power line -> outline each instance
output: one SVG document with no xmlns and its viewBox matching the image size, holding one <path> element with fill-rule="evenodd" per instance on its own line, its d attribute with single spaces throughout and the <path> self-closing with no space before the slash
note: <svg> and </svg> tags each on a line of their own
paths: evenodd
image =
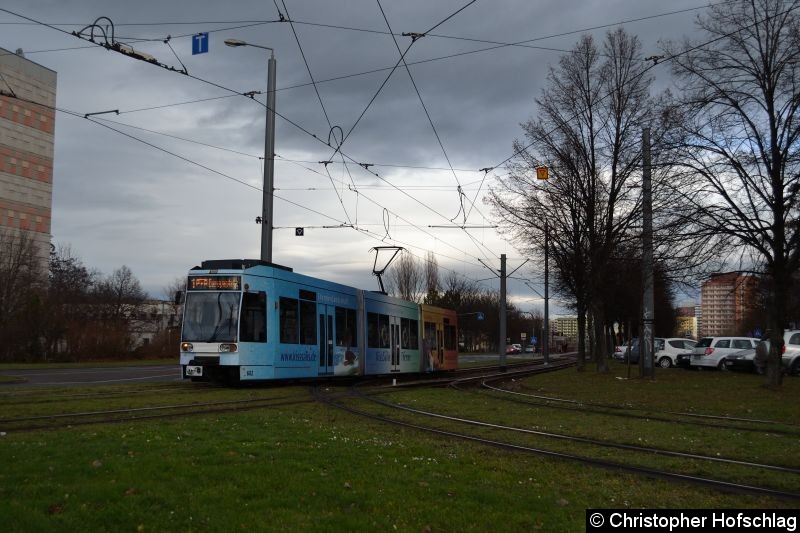
<svg viewBox="0 0 800 533">
<path fill-rule="evenodd" d="M 421 232 L 437 241 L 440 241 L 436 236 L 421 227 L 417 224 L 415 224 L 376 201 L 363 193 L 358 193 L 374 205 L 397 217 L 398 219 L 402 220 Z M 301 164 L 297 165 L 313 173 L 324 177 L 324 175 L 315 169 L 307 167 Z M 452 244 L 443 240 L 442 242 L 448 246 L 461 252 L 463 251 Z M 472 264 L 472 266 L 477 266 L 479 265 Z"/>
<path fill-rule="evenodd" d="M 310 132 L 309 131 L 290 120 L 281 114 L 279 113 L 275 113 L 280 116 L 306 133 L 319 140 L 325 144 L 329 146 L 330 146 L 330 142 L 326 143 Z M 203 81 L 204 82 L 229 91 L 234 92 L 227 88 L 213 82 L 208 81 L 210 80 L 205 80 L 196 76 L 188 74 L 185 70 L 181 72 L 190 77 L 199 81 Z M 403 191 L 402 192 L 422 205 L 433 211 L 438 214 L 444 218 L 447 218 L 425 204 L 407 193 L 408 192 Z M 470 234 L 465 229 L 465 231 L 470 238 L 476 246 L 480 249 L 482 243 L 480 243 Z M 371 104 L 373 100 L 374 102 L 375 97 L 374 96 L 370 103 L 362 114 L 359 118 L 359 121 L 364 114 Z M 388 183 L 388 181 L 383 178 L 375 172 L 370 172 L 374 175 L 382 179 Z M 457 13 L 464 9 L 466 7 L 474 3 L 475 0 L 473 0 L 473 2 L 471 2 L 464 7 L 456 12 Z M 336 147 L 336 152 L 342 153 L 341 152 L 341 142 L 337 148 Z M 34 21 L 35 23 L 34 19 L 33 19 L 19 15 L 18 16 L 27 20 Z M 161 67 L 166 68 L 169 70 L 173 70 L 174 72 L 174 69 L 173 69 L 164 65 L 158 64 L 158 66 L 163 66 Z M 220 174 L 236 181 L 241 181 L 230 177 L 220 173 Z M 65 34 L 64 30 L 61 30 L 57 28 L 52 28 Z M 349 133 L 352 132 L 353 128 L 357 125 L 358 121 L 356 121 L 356 123 L 351 129 Z M 433 28 L 437 27 L 443 23 L 441 22 L 435 26 Z M 105 46 L 99 43 L 93 43 L 98 45 L 99 46 Z M 451 15 L 451 16 L 445 19 L 445 21 L 452 17 L 454 15 Z M 344 207 L 343 203 L 341 200 L 341 196 L 340 198 L 340 204 L 341 202 L 343 207 Z M 48 27 L 52 27 L 45 24 L 42 24 Z M 178 157 L 182 157 L 176 154 L 172 154 L 177 156 Z M 347 215 L 346 208 L 345 210 L 345 214 Z M 336 191 L 337 195 L 338 197 L 338 191 Z M 490 251 L 490 253 L 494 253 L 491 250 Z M 344 141 L 344 137 L 342 141 L 343 143 Z M 212 171 L 214 170 L 212 169 L 208 169 Z M 380 90 L 380 88 L 378 92 L 379 94 Z M 7 11 L 9 10 L 5 10 L 3 11 Z M 112 39 L 113 41 L 113 37 L 112 35 Z M 409 44 L 409 48 L 410 50 L 410 46 Z M 347 157 L 350 159 L 353 159 L 351 158 Z M 365 169 L 367 168 L 365 165 Z M 388 77 L 387 80 L 388 82 Z M 384 84 L 385 86 L 385 81 Z M 376 95 L 377 97 L 377 92 Z M 245 182 L 240 182 L 243 183 Z"/>
<path fill-rule="evenodd" d="M 262 189 L 224 173 L 139 138 L 121 131 L 109 125 L 105 124 L 74 111 L 38 103 L 34 101 L 6 94 L 4 90 L 0 92 L 3 96 L 7 96 L 82 119 L 103 127 L 150 147 L 194 165 L 220 176 L 246 186 L 262 193 Z M 387 240 L 431 253 L 442 257 L 473 266 L 478 266 L 457 258 L 434 252 L 387 236 L 381 237 L 369 230 L 348 224 L 324 213 L 288 199 L 279 195 L 273 195 L 277 198 L 291 205 L 318 215 L 338 223 L 340 227 L 351 227 L 361 233 L 383 242 Z M 437 265 L 438 267 L 475 282 L 479 282 L 450 269 Z M 312 169 L 306 169 L 318 173 Z M 437 240 L 435 236 L 428 234 Z"/>
<path fill-rule="evenodd" d="M 153 130 L 125 123 L 103 118 L 96 119 L 99 120 L 117 125 L 134 129 L 157 135 L 158 135 L 198 145 L 232 153 L 252 158 L 263 159 L 263 156 L 260 156 L 239 151 L 232 149 L 210 144 L 163 132 Z"/>
<path fill-rule="evenodd" d="M 297 43 L 300 53 L 305 65 L 325 118 L 329 128 L 329 132 L 333 132 L 334 128 L 332 124 L 318 88 L 306 56 L 301 44 L 299 37 L 290 17 L 285 1 L 281 0 L 285 12 L 290 24 L 291 29 Z M 350 222 L 352 221 L 345 205 L 342 197 L 333 182 L 333 179 L 327 169 L 327 165 L 324 165 L 333 189 L 345 214 L 346 219 Z M 278 10 L 280 16 L 283 17 L 283 13 Z M 275 5 L 277 9 L 277 1 L 275 0 Z"/>
<path fill-rule="evenodd" d="M 342 142 L 336 151 L 338 152 L 341 147 L 354 130 L 380 93 L 388 82 L 391 77 L 415 42 L 414 38 L 402 54 L 400 58 L 394 65 L 388 75 L 350 129 L 347 134 L 343 137 Z M 470 2 L 435 25 L 427 31 L 432 31 L 437 27 L 444 23 L 474 3 L 477 0 L 471 0 Z"/>
<path fill-rule="evenodd" d="M 437 130 L 414 79 L 408 66 L 395 36 L 392 32 L 391 26 L 383 8 L 379 0 L 377 0 L 378 5 L 382 15 L 391 35 L 396 48 L 401 55 L 401 59 L 406 70 L 427 118 L 444 156 L 460 190 L 461 184 L 439 135 Z"/>
</svg>

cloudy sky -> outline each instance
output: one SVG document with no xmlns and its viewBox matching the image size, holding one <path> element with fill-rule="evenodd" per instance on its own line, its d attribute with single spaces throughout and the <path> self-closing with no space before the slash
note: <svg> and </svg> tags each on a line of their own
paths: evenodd
<svg viewBox="0 0 800 533">
<path fill-rule="evenodd" d="M 371 289 L 378 287 L 371 274 L 374 246 L 402 245 L 419 257 L 434 251 L 444 276 L 451 270 L 495 289 L 500 284 L 478 260 L 499 268 L 499 254 L 508 254 L 510 271 L 525 259 L 490 227 L 468 229 L 429 228 L 463 221 L 458 185 L 464 192 L 469 226 L 491 226 L 490 209 L 481 200 L 503 167 L 484 175 L 483 168 L 493 168 L 510 156 L 513 140 L 521 135 L 520 123 L 536 114 L 535 102 L 551 65 L 586 32 L 601 38 L 609 25 L 621 25 L 641 39 L 645 55 L 658 53 L 658 40 L 695 36 L 694 20 L 705 5 L 697 1 L 613 0 L 476 1 L 415 42 L 406 56 L 413 80 L 401 65 L 378 92 L 400 55 L 387 26 L 387 19 L 402 51 L 412 42 L 400 33 L 426 32 L 467 5 L 469 0 L 407 1 L 371 0 L 195 1 L 6 0 L 0 7 L 51 27 L 0 11 L 0 48 L 24 50 L 27 58 L 58 72 L 57 107 L 81 115 L 57 114 L 52 229 L 55 244 L 69 245 L 85 264 L 107 273 L 127 264 L 150 293 L 160 297 L 164 286 L 206 258 L 259 257 L 260 227 L 253 220 L 260 215 L 265 106 L 235 93 L 266 90 L 267 51 L 251 47 L 227 48 L 222 42 L 230 37 L 273 48 L 277 59 L 277 105 L 276 133 L 274 261 L 304 273 Z M 160 63 L 185 69 L 198 80 L 94 46 L 69 34 L 94 22 L 100 16 L 113 21 L 116 40 L 155 57 Z M 511 281 L 508 293 L 524 310 L 542 306 L 541 299 L 521 282 Z M 325 169 L 333 151 L 326 144 L 332 127 L 347 134 L 342 153 Z M 192 33 L 210 32 L 208 54 L 191 55 Z M 517 272 L 541 290 L 542 272 L 530 262 Z M 658 88 L 670 85 L 668 67 L 653 70 Z M 122 134 L 81 117 L 108 109 L 121 112 L 92 117 Z M 305 237 L 296 237 L 294 227 L 305 227 Z M 356 163 L 371 164 L 369 173 Z M 526 41 L 524 46 L 498 46 Z"/>
</svg>

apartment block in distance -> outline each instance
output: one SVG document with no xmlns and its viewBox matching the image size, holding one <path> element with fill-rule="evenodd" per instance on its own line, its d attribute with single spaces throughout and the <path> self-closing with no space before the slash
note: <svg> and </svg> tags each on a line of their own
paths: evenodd
<svg viewBox="0 0 800 533">
<path fill-rule="evenodd" d="M 46 269 L 50 252 L 55 113 L 53 108 L 56 103 L 56 72 L 26 59 L 20 50 L 15 53 L 0 48 L 0 231 L 22 232 L 34 242 L 36 256 L 40 259 L 42 267 Z"/>
<path fill-rule="evenodd" d="M 698 320 L 696 316 L 696 306 L 686 306 L 677 308 L 676 327 L 674 333 L 675 336 L 698 339 Z"/>
<path fill-rule="evenodd" d="M 702 285 L 701 293 L 702 328 L 699 334 L 704 337 L 736 334 L 738 326 L 744 319 L 749 306 L 753 301 L 757 281 L 754 276 L 744 275 L 734 272 L 729 273 L 712 274 L 709 280 Z"/>
<path fill-rule="evenodd" d="M 577 338 L 578 334 L 578 322 L 576 316 L 566 316 L 562 317 L 559 317 L 554 320 L 555 324 L 551 326 L 551 331 L 557 332 L 558 335 L 568 337 L 573 337 Z"/>
</svg>

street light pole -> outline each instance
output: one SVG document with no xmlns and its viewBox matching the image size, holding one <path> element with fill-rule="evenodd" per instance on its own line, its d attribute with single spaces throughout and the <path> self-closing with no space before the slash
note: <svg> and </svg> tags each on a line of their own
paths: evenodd
<svg viewBox="0 0 800 533">
<path fill-rule="evenodd" d="M 506 254 L 501 254 L 500 285 L 500 336 L 499 355 L 500 369 L 505 372 L 506 369 L 506 349 L 507 321 L 506 282 Z"/>
<path fill-rule="evenodd" d="M 262 196 L 262 214 L 261 218 L 262 224 L 260 259 L 265 262 L 272 263 L 273 204 L 274 192 L 275 114 L 276 62 L 273 49 L 269 47 L 258 45 L 235 39 L 226 39 L 225 44 L 232 47 L 249 46 L 269 50 L 267 89 L 265 140 L 264 167 L 264 180 Z"/>
<path fill-rule="evenodd" d="M 544 328 L 542 350 L 543 357 L 545 365 L 549 364 L 550 335 L 549 320 L 549 225 L 547 221 L 545 221 L 545 231 L 544 246 L 545 260 L 544 273 L 545 277 L 544 286 Z"/>
<path fill-rule="evenodd" d="M 640 344 L 640 358 L 642 362 L 642 377 L 654 378 L 654 292 L 653 269 L 653 242 L 651 160 L 650 147 L 650 128 L 643 128 L 643 135 L 643 255 L 643 332 Z"/>
</svg>

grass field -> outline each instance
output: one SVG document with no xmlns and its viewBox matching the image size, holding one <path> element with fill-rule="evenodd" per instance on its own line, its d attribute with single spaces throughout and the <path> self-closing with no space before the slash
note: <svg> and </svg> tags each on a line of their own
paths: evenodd
<svg viewBox="0 0 800 533">
<path fill-rule="evenodd" d="M 56 530 L 61 531 L 182 531 L 278 529 L 452 531 L 456 530 L 583 531 L 585 508 L 640 507 L 794 507 L 796 502 L 724 493 L 695 486 L 621 474 L 576 463 L 511 452 L 371 421 L 313 402 L 236 413 L 192 416 L 156 421 L 129 422 L 0 435 L 0 511 L 6 531 Z M 709 429 L 561 410 L 545 405 L 522 405 L 488 394 L 425 388 L 382 395 L 391 401 L 507 424 L 665 447 L 800 465 L 798 437 Z M 529 378 L 515 384 L 518 391 L 594 402 L 632 404 L 657 412 L 664 409 L 765 418 L 796 424 L 799 420 L 800 378 L 787 378 L 781 392 L 762 390 L 760 377 L 741 374 L 658 369 L 655 381 L 623 380 L 624 367 L 614 365 L 611 375 L 579 374 L 573 369 Z M 311 398 L 307 385 L 228 389 L 181 383 L 75 389 L 0 389 L 0 419 L 67 412 L 258 397 Z M 772 475 L 660 458 L 638 458 L 619 450 L 596 450 L 536 437 L 524 443 L 612 459 L 639 461 L 655 467 L 678 468 L 782 486 L 798 480 Z M 353 398 L 352 403 L 375 412 L 388 410 Z M 513 440 L 521 437 L 492 434 L 498 439 Z"/>
</svg>

